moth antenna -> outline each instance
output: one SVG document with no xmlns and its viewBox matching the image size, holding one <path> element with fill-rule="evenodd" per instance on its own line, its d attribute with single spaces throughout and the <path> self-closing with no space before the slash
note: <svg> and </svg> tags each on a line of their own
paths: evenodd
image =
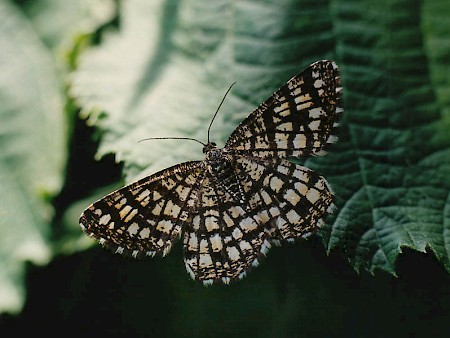
<svg viewBox="0 0 450 338">
<path fill-rule="evenodd" d="M 208 143 L 210 143 L 210 130 L 214 120 L 225 99 L 227 95 L 230 91 L 232 87 L 237 83 L 235 82 L 231 84 L 231 85 L 226 92 L 221 101 L 212 119 L 208 128 L 207 134 L 208 136 Z"/>
<path fill-rule="evenodd" d="M 189 140 L 197 142 L 203 145 L 203 146 L 207 146 L 204 143 L 196 139 L 187 137 L 150 137 L 152 138 L 147 138 L 139 140 L 138 143 L 143 142 L 141 141 L 154 140 Z"/>
</svg>

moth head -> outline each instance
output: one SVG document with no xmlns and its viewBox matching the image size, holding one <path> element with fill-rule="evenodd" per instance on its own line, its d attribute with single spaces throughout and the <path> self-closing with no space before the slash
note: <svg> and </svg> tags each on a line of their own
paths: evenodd
<svg viewBox="0 0 450 338">
<path fill-rule="evenodd" d="M 212 150 L 213 149 L 217 148 L 217 147 L 216 143 L 212 142 L 210 142 L 205 145 L 204 145 L 203 149 L 203 153 L 205 154 Z"/>
</svg>

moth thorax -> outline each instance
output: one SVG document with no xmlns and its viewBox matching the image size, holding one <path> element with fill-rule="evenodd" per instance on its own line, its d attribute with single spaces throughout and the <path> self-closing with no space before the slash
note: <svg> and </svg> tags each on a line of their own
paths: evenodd
<svg viewBox="0 0 450 338">
<path fill-rule="evenodd" d="M 231 165 L 230 161 L 227 157 L 225 151 L 222 149 L 214 148 L 210 150 L 209 150 L 206 155 L 206 161 L 207 161 L 211 171 L 213 174 L 217 174 L 216 173 L 220 175 L 220 172 L 224 170 L 228 170 Z"/>
<path fill-rule="evenodd" d="M 206 160 L 208 164 L 208 169 L 212 176 L 214 181 L 220 188 L 224 192 L 228 193 L 234 201 L 241 203 L 245 203 L 246 200 L 244 194 L 243 189 L 239 180 L 231 159 L 227 155 L 226 149 L 213 149 L 207 153 Z"/>
</svg>

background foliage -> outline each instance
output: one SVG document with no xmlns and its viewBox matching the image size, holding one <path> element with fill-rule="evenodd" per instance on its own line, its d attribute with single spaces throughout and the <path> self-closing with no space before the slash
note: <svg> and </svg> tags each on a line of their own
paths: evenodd
<svg viewBox="0 0 450 338">
<path fill-rule="evenodd" d="M 5 331 L 18 332 L 31 324 L 38 329 L 65 327 L 76 333 L 175 336 L 304 336 L 313 335 L 392 336 L 424 333 L 444 336 L 450 309 L 450 89 L 450 4 L 444 0 L 327 0 L 240 1 L 218 0 L 146 0 L 18 1 L 6 0 L 0 3 L 0 185 L 3 198 L 0 207 L 0 308 L 0 323 Z M 178 162 L 203 157 L 197 143 L 175 141 L 136 143 L 150 136 L 188 136 L 204 140 L 209 119 L 230 83 L 237 81 L 213 127 L 212 135 L 220 145 L 244 116 L 290 77 L 318 59 L 335 59 L 340 66 L 344 88 L 345 115 L 339 141 L 324 158 L 304 159 L 305 164 L 327 177 L 336 192 L 338 209 L 321 232 L 311 240 L 272 250 L 264 263 L 241 282 L 231 286 L 204 288 L 189 280 L 183 266 L 181 244 L 166 258 L 136 262 L 108 254 L 82 235 L 77 223 L 80 212 L 90 203 L 120 185 L 121 161 L 127 182 Z"/>
</svg>

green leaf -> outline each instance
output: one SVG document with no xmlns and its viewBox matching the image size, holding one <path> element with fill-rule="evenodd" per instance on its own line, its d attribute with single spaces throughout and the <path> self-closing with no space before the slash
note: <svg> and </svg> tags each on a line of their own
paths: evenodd
<svg viewBox="0 0 450 338">
<path fill-rule="evenodd" d="M 117 159 L 132 167 L 126 174 L 133 176 L 146 167 L 145 174 L 181 161 L 203 157 L 201 147 L 194 142 L 154 141 L 140 144 L 136 143 L 145 137 L 168 136 L 190 136 L 206 141 L 206 128 L 221 98 L 232 82 L 238 81 L 228 98 L 212 129 L 212 140 L 223 141 L 241 119 L 261 100 L 268 96 L 274 87 L 281 84 L 302 67 L 322 56 L 330 56 L 332 41 L 327 33 L 322 33 L 319 39 L 325 52 L 306 57 L 300 48 L 289 56 L 291 60 L 303 60 L 301 66 L 297 63 L 275 68 L 247 64 L 246 51 L 257 49 L 264 51 L 265 42 L 255 48 L 253 39 L 234 42 L 233 30 L 245 31 L 247 23 L 243 22 L 235 27 L 229 25 L 235 20 L 234 15 L 245 17 L 255 9 L 239 4 L 236 11 L 229 2 L 201 2 L 153 1 L 149 3 L 140 0 L 124 3 L 121 19 L 121 30 L 119 34 L 107 37 L 105 43 L 85 54 L 80 66 L 73 79 L 72 92 L 80 104 L 89 115 L 91 124 L 95 124 L 105 131 L 99 154 L 116 153 Z M 250 15 L 254 26 L 261 20 L 266 20 L 267 30 L 275 29 L 280 36 L 301 31 L 304 27 L 278 26 L 274 18 L 291 20 L 298 19 L 286 13 L 291 3 L 283 13 L 278 13 L 277 7 L 264 9 L 264 18 Z M 282 60 L 287 51 L 291 49 L 290 44 L 284 42 L 268 47 L 267 62 L 273 64 Z M 299 39 L 294 39 L 295 45 L 313 45 L 308 38 L 303 41 L 298 33 Z M 324 19 L 312 25 L 321 32 Z M 200 9 L 203 13 L 201 21 L 197 15 Z M 302 17 L 306 18 L 310 15 L 306 13 Z M 103 111 L 108 115 L 104 119 Z"/>
<path fill-rule="evenodd" d="M 64 136 L 65 126 L 61 95 L 52 57 L 48 50 L 41 42 L 24 16 L 6 0 L 0 3 L 0 85 L 0 141 L 2 150 L 0 154 L 0 182 L 2 201 L 0 208 L 0 311 L 16 312 L 20 310 L 24 300 L 24 264 L 27 260 L 37 264 L 46 263 L 50 257 L 49 239 L 51 218 L 53 211 L 48 199 L 60 190 L 66 153 Z"/>
<path fill-rule="evenodd" d="M 450 137 L 445 128 L 446 119 L 441 114 L 448 104 L 443 93 L 449 82 L 442 72 L 444 65 L 439 55 L 446 55 L 450 39 L 438 29 L 426 29 L 419 23 L 425 13 L 429 21 L 439 26 L 430 13 L 443 10 L 429 4 L 422 7 L 405 0 L 393 0 L 377 3 L 370 1 L 265 1 L 261 2 L 153 1 L 136 0 L 124 3 L 120 33 L 108 37 L 104 44 L 87 52 L 73 80 L 72 91 L 92 123 L 104 132 L 98 156 L 115 152 L 118 161 L 124 161 L 127 177 L 142 176 L 177 162 L 202 158 L 201 147 L 196 143 L 185 141 L 155 141 L 137 144 L 141 138 L 165 136 L 187 136 L 206 141 L 206 129 L 220 99 L 233 80 L 237 82 L 212 128 L 211 140 L 223 142 L 242 118 L 289 78 L 317 59 L 335 58 L 340 66 L 344 88 L 345 117 L 340 132 L 340 140 L 326 157 L 307 159 L 306 164 L 327 177 L 336 191 L 338 210 L 320 234 L 328 251 L 340 250 L 356 269 L 383 270 L 395 274 L 395 261 L 404 246 L 423 252 L 429 248 L 450 272 L 450 234 Z M 431 45 L 437 36 L 444 42 Z M 427 54 L 435 55 L 430 63 Z M 439 4 L 448 10 L 449 5 Z"/>
<path fill-rule="evenodd" d="M 67 49 L 72 43 L 73 37 L 81 33 L 87 34 L 93 32 L 100 26 L 110 21 L 115 14 L 116 8 L 113 0 L 87 0 L 69 1 L 37 0 L 26 2 L 23 9 L 39 36 L 48 47 L 52 49 L 63 50 Z"/>
<path fill-rule="evenodd" d="M 341 247 L 357 269 L 362 267 L 372 271 L 380 269 L 395 273 L 395 261 L 403 246 L 424 252 L 428 247 L 450 272 L 450 238 L 447 234 L 449 230 L 450 152 L 450 139 L 435 91 L 430 80 L 429 69 L 437 65 L 427 62 L 424 46 L 424 35 L 419 24 L 423 8 L 406 1 L 392 1 L 365 6 L 359 1 L 339 1 L 334 3 L 335 25 L 339 55 L 341 60 L 345 91 L 346 124 L 336 159 L 342 166 L 334 172 L 340 176 L 331 180 L 341 199 L 339 212 L 326 237 L 328 250 Z"/>
</svg>

